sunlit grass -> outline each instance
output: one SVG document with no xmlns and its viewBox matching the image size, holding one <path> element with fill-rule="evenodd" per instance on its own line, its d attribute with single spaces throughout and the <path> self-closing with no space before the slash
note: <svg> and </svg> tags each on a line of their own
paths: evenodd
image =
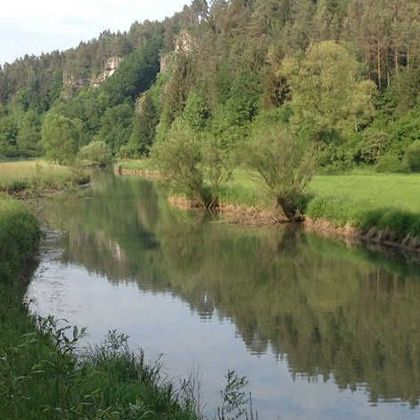
<svg viewBox="0 0 420 420">
<path fill-rule="evenodd" d="M 359 202 L 360 206 L 375 208 L 382 207 L 392 207 L 420 213 L 420 174 L 380 174 L 372 172 L 362 174 L 354 173 L 348 175 L 316 176 L 310 186 L 310 190 L 314 195 L 321 196 L 332 196 L 343 199 L 350 200 L 355 203 Z"/>
<path fill-rule="evenodd" d="M 4 192 L 10 194 L 14 194 L 24 192 L 32 192 L 44 190 L 53 190 L 58 189 L 75 184 L 80 184 L 88 181 L 89 177 L 83 172 L 75 170 L 69 167 L 56 165 L 43 160 L 33 160 L 29 161 L 0 162 L 0 192 Z"/>
<path fill-rule="evenodd" d="M 117 168 L 129 170 L 148 170 L 152 171 L 157 169 L 156 168 L 151 160 L 152 159 L 128 159 L 124 160 L 121 160 L 116 163 L 115 167 Z"/>
<path fill-rule="evenodd" d="M 38 176 L 40 172 L 48 172 L 52 175 L 57 176 L 69 175 L 71 172 L 70 168 L 54 164 L 44 160 L 31 160 L 28 161 L 0 162 L 0 181 L 21 180 L 32 178 Z"/>
</svg>

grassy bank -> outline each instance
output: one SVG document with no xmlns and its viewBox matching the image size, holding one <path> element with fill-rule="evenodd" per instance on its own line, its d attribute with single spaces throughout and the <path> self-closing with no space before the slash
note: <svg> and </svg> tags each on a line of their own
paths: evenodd
<svg viewBox="0 0 420 420">
<path fill-rule="evenodd" d="M 0 418 L 11 420 L 70 419 L 197 419 L 193 402 L 176 392 L 172 384 L 161 379 L 159 367 L 146 364 L 142 353 L 137 356 L 129 352 L 125 337 L 111 333 L 103 345 L 90 351 L 82 358 L 76 357 L 75 352 L 80 333 L 77 329 L 70 330 L 59 328 L 53 319 L 37 320 L 29 315 L 23 300 L 26 287 L 25 279 L 30 276 L 30 257 L 35 254 L 40 236 L 39 224 L 34 216 L 21 204 L 4 195 L 0 195 L 0 409 Z"/>
<path fill-rule="evenodd" d="M 27 161 L 5 162 L 0 163 L 0 192 L 8 194 L 28 196 L 35 194 L 53 192 L 89 182 L 89 176 L 86 172 L 72 168 L 63 166 L 55 165 L 42 160 L 36 160 L 32 161 Z"/>
<path fill-rule="evenodd" d="M 315 220 L 326 220 L 338 227 L 349 225 L 365 233 L 369 231 L 374 235 L 373 229 L 386 231 L 384 240 L 400 242 L 409 235 L 414 238 L 420 238 L 420 175 L 414 174 L 380 174 L 371 170 L 357 170 L 348 174 L 342 175 L 319 175 L 314 178 L 309 188 L 309 201 L 305 210 L 306 215 Z M 272 209 L 273 205 L 262 182 L 257 173 L 244 169 L 235 169 L 232 178 L 226 185 L 222 187 L 220 199 L 223 204 L 232 204 L 247 207 L 255 207 L 267 210 Z M 125 169 L 150 169 L 150 163 L 146 160 L 141 161 L 126 161 L 122 164 Z"/>
<path fill-rule="evenodd" d="M 332 222 L 338 226 L 350 225 L 366 233 L 370 230 L 373 237 L 376 229 L 385 232 L 385 240 L 400 242 L 408 236 L 420 239 L 420 175 L 384 174 L 379 174 L 372 172 L 355 172 L 349 175 L 331 176 L 317 176 L 312 183 L 311 188 L 314 198 L 310 201 L 306 212 L 308 216 L 314 219 L 324 219 Z"/>
</svg>

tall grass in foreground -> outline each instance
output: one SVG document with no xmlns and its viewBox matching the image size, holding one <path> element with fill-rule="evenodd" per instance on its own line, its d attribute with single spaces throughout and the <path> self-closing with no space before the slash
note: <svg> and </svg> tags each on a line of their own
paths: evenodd
<svg viewBox="0 0 420 420">
<path fill-rule="evenodd" d="M 39 161 L 30 161 L 8 162 L 0 163 L 0 191 L 9 194 L 29 194 L 44 191 L 52 191 L 59 190 L 88 182 L 89 178 L 88 174 L 80 169 L 54 165 L 45 161 L 37 160 Z"/>
<path fill-rule="evenodd" d="M 32 256 L 36 249 L 40 237 L 39 224 L 35 216 L 28 211 L 22 204 L 5 196 L 0 193 L 0 284 L 15 275 L 23 264 Z"/>
</svg>

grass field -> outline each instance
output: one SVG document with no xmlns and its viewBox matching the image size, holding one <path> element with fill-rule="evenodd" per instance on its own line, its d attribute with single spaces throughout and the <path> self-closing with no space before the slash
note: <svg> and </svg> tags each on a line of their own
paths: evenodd
<svg viewBox="0 0 420 420">
<path fill-rule="evenodd" d="M 372 208 L 388 207 L 420 213 L 420 174 L 381 174 L 373 172 L 364 171 L 362 172 L 356 172 L 346 175 L 335 175 L 317 176 L 312 182 L 309 189 L 315 196 L 332 196 L 358 203 L 363 206 Z"/>
<path fill-rule="evenodd" d="M 88 175 L 82 171 L 77 171 L 71 168 L 52 164 L 46 161 L 40 160 L 35 160 L 31 161 L 0 162 L 0 192 L 11 194 L 23 193 L 30 193 L 43 190 L 55 190 L 74 185 L 86 183 L 89 179 Z"/>
</svg>

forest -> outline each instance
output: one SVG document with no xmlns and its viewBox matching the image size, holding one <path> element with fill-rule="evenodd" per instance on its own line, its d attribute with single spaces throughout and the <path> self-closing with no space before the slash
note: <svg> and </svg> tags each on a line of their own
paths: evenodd
<svg viewBox="0 0 420 420">
<path fill-rule="evenodd" d="M 73 163 L 77 159 L 92 159 L 101 163 L 109 159 L 152 157 L 175 189 L 201 201 L 210 207 L 217 204 L 221 186 L 229 179 L 234 168 L 245 166 L 258 172 L 287 216 L 292 219 L 304 188 L 315 173 L 339 173 L 357 167 L 371 167 L 380 172 L 420 172 L 420 105 L 419 101 L 420 69 L 420 6 L 416 0 L 215 0 L 195 0 L 180 12 L 161 22 L 136 22 L 124 33 L 103 32 L 95 39 L 63 52 L 52 52 L 39 57 L 26 56 L 0 69 L 0 156 L 7 158 L 46 156 L 59 163 Z M 115 72 L 106 71 L 110 60 L 121 62 Z"/>
</svg>

